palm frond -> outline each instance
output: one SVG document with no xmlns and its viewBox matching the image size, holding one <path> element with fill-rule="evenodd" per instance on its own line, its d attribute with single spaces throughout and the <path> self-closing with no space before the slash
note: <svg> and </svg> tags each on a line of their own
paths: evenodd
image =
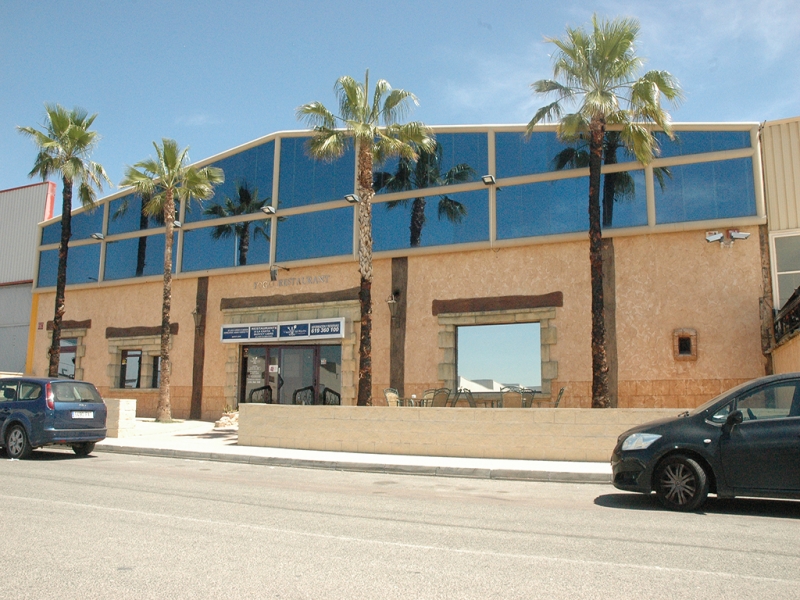
<svg viewBox="0 0 800 600">
<path fill-rule="evenodd" d="M 321 102 L 312 102 L 301 106 L 296 109 L 296 117 L 300 120 L 304 121 L 310 128 L 314 128 L 321 127 L 327 129 L 334 129 L 336 125 L 336 118 Z"/>
<path fill-rule="evenodd" d="M 442 196 L 439 201 L 438 206 L 438 219 L 446 218 L 449 221 L 455 224 L 459 224 L 462 223 L 464 218 L 467 214 L 467 208 L 461 203 L 454 200 L 447 196 Z"/>
</svg>

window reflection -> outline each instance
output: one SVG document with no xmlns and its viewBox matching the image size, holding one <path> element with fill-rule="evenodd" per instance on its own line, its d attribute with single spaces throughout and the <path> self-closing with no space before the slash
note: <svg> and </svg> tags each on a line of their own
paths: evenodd
<svg viewBox="0 0 800 600">
<path fill-rule="evenodd" d="M 82 212 L 72 213 L 70 222 L 71 230 L 71 240 L 78 240 L 89 239 L 93 233 L 102 232 L 105 205 L 98 205 L 90 210 L 83 210 Z M 43 228 L 42 233 L 42 244 L 47 244 L 60 243 L 61 233 L 61 220 L 56 222 Z"/>
<path fill-rule="evenodd" d="M 74 247 L 70 247 L 68 255 L 67 284 L 75 284 L 96 282 L 99 273 L 100 243 Z M 58 249 L 53 249 L 40 252 L 38 276 L 38 287 L 52 287 L 56 285 L 58 264 Z"/>
<path fill-rule="evenodd" d="M 488 190 L 483 189 L 469 192 L 381 203 L 373 205 L 373 234 L 375 251 L 389 250 L 419 246 L 423 247 L 489 240 L 488 210 Z M 415 216 L 421 214 L 424 228 L 415 224 Z M 414 235 L 419 231 L 418 243 L 413 245 Z"/>
<path fill-rule="evenodd" d="M 225 206 L 226 199 L 238 197 L 240 188 L 244 187 L 252 192 L 260 192 L 260 197 L 269 199 L 272 193 L 274 151 L 275 141 L 270 141 L 264 144 L 243 151 L 220 160 L 210 165 L 223 169 L 225 176 L 225 182 L 214 187 L 214 196 L 203 204 L 191 203 L 186 207 L 185 222 L 192 222 L 218 218 L 222 216 L 213 210 L 213 206 Z"/>
<path fill-rule="evenodd" d="M 747 148 L 751 147 L 751 137 L 749 131 L 675 131 L 675 140 L 670 140 L 668 136 L 660 132 L 656 132 L 655 136 L 660 146 L 660 158 L 702 153 Z"/>
<path fill-rule="evenodd" d="M 233 267 L 248 264 L 269 264 L 270 245 L 269 241 L 270 219 L 262 219 L 203 228 L 184 232 L 182 271 L 192 271 Z"/>
<path fill-rule="evenodd" d="M 253 237 L 260 238 L 266 245 L 268 253 L 269 243 L 270 220 L 261 221 L 251 221 L 214 226 L 211 236 L 216 240 L 231 238 L 235 240 L 238 249 L 237 266 L 247 265 L 247 259 Z M 260 212 L 263 207 L 271 204 L 270 198 L 259 199 L 258 189 L 250 189 L 246 183 L 236 185 L 236 195 L 232 198 L 225 197 L 219 203 L 208 206 L 204 209 L 204 214 L 219 218 L 245 215 Z"/>
<path fill-rule="evenodd" d="M 304 214 L 287 217 L 278 221 L 277 232 L 277 262 L 353 254 L 353 208 L 347 207 L 337 209 Z"/>
<path fill-rule="evenodd" d="M 280 165 L 279 202 L 281 208 L 290 208 L 341 199 L 347 194 L 353 192 L 355 173 L 354 151 L 351 147 L 347 148 L 342 158 L 329 162 L 310 158 L 304 145 L 311 138 L 283 138 L 281 142 Z"/>
<path fill-rule="evenodd" d="M 524 132 L 498 132 L 495 137 L 496 143 L 496 173 L 498 178 L 502 178 L 549 172 L 559 170 L 559 157 L 563 153 L 573 151 L 576 145 L 566 143 L 559 140 L 556 132 L 534 132 L 527 140 Z M 560 169 L 578 168 L 578 163 L 566 161 Z"/>
<path fill-rule="evenodd" d="M 603 174 L 601 180 L 601 194 L 602 228 L 615 228 L 647 225 L 647 212 L 645 174 L 643 170 Z M 588 185 L 585 196 L 586 209 L 588 212 Z"/>
<path fill-rule="evenodd" d="M 141 196 L 137 194 L 130 194 L 109 203 L 110 211 L 108 225 L 108 235 L 138 231 L 143 231 L 151 228 L 164 227 L 163 212 L 150 216 L 144 213 L 143 201 Z M 176 200 L 176 215 L 179 215 L 179 204 Z"/>
<path fill-rule="evenodd" d="M 497 192 L 497 239 L 506 239 L 582 231 L 588 231 L 588 176 L 568 179 L 499 188 Z"/>
<path fill-rule="evenodd" d="M 164 264 L 165 236 L 160 234 L 109 242 L 106 247 L 106 256 L 104 276 L 104 280 L 116 280 L 120 279 L 163 274 Z M 174 273 L 177 253 L 177 235 L 175 233 L 173 245 L 173 271 Z"/>
<path fill-rule="evenodd" d="M 752 158 L 731 160 L 670 167 L 672 177 L 666 181 L 663 187 L 655 185 L 657 223 L 668 223 L 748 216 L 756 215 L 753 175 Z"/>
</svg>

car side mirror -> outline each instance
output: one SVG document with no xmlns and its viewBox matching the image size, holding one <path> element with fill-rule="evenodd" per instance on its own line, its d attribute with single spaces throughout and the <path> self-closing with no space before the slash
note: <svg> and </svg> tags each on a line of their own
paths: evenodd
<svg viewBox="0 0 800 600">
<path fill-rule="evenodd" d="M 742 410 L 735 410 L 729 414 L 725 422 L 724 429 L 727 431 L 731 431 L 735 425 L 741 424 L 744 420 Z"/>
</svg>

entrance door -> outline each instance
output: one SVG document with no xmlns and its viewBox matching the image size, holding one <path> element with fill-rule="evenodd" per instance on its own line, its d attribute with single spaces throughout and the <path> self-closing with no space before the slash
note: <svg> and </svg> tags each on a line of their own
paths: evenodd
<svg viewBox="0 0 800 600">
<path fill-rule="evenodd" d="M 298 403 L 320 403 L 324 389 L 332 391 L 337 395 L 341 393 L 341 346 L 336 345 L 324 346 L 246 346 L 242 349 L 241 392 L 239 402 L 268 402 L 292 405 L 295 395 Z"/>
</svg>

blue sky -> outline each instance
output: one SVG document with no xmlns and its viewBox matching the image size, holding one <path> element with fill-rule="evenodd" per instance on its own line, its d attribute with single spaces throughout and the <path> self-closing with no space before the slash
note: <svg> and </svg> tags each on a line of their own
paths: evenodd
<svg viewBox="0 0 800 600">
<path fill-rule="evenodd" d="M 27 184 L 35 153 L 32 143 L 15 132 L 15 125 L 41 125 L 44 101 L 82 107 L 99 114 L 94 127 L 104 136 L 92 158 L 104 165 L 115 185 L 122 179 L 124 167 L 152 155 L 152 141 L 169 136 L 190 147 L 191 160 L 199 160 L 273 132 L 301 128 L 293 113 L 297 106 L 315 99 L 333 105 L 332 85 L 341 74 L 362 78 L 365 71 L 417 94 L 421 105 L 411 116 L 432 125 L 483 123 L 526 123 L 544 100 L 532 97 L 528 84 L 551 74 L 551 47 L 542 37 L 562 35 L 565 27 L 587 24 L 593 11 L 602 16 L 634 16 L 642 23 L 638 53 L 648 59 L 647 68 L 668 69 L 681 81 L 688 99 L 673 114 L 675 121 L 760 121 L 800 116 L 800 61 L 796 58 L 800 31 L 800 4 L 794 0 L 718 0 L 702 3 L 691 0 L 628 0 L 543 2 L 483 0 L 382 2 L 378 0 L 316 1 L 153 1 L 149 0 L 87 1 L 5 0 L 0 25 L 0 190 Z"/>
</svg>

